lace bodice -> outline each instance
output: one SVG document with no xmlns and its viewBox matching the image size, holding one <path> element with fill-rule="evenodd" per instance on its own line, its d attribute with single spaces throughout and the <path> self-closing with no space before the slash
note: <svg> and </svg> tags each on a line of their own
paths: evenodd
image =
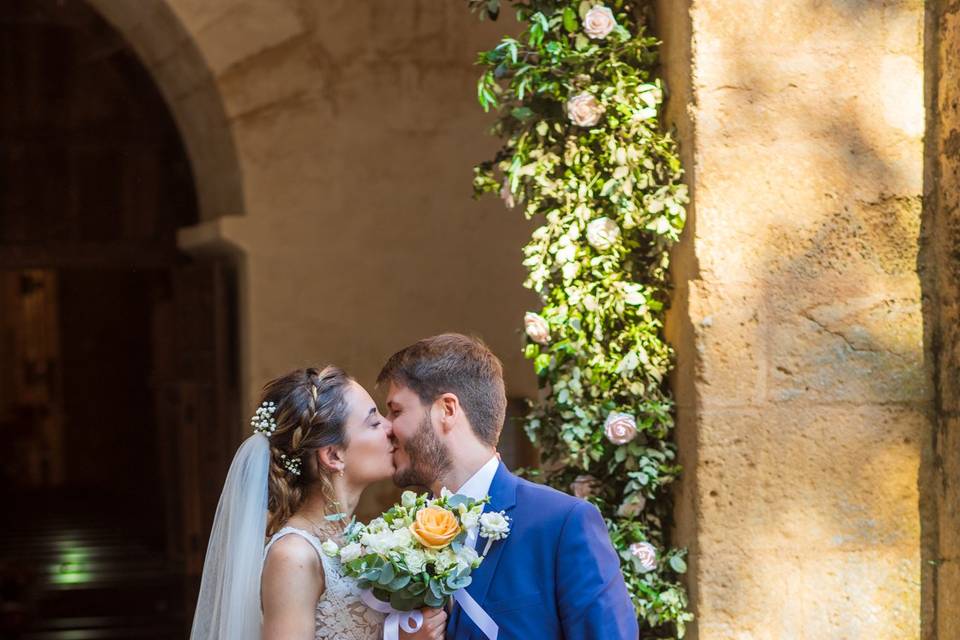
<svg viewBox="0 0 960 640">
<path fill-rule="evenodd" d="M 292 533 L 303 537 L 314 547 L 320 558 L 324 572 L 325 589 L 317 604 L 315 640 L 379 640 L 383 633 L 384 614 L 379 613 L 367 607 L 360 599 L 360 590 L 353 579 L 342 574 L 339 559 L 327 557 L 322 551 L 320 540 L 309 532 L 292 527 L 284 527 L 273 535 L 266 546 L 264 553 L 264 560 L 275 542 L 284 536 Z"/>
</svg>

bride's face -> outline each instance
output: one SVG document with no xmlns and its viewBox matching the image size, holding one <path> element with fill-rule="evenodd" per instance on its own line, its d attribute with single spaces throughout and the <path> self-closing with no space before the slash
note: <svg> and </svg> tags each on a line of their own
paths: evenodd
<svg viewBox="0 0 960 640">
<path fill-rule="evenodd" d="M 342 452 L 344 463 L 344 475 L 353 484 L 363 486 L 392 477 L 394 470 L 393 458 L 392 427 L 391 422 L 381 415 L 374 401 L 361 385 L 353 381 L 345 393 L 349 409 L 345 427 L 347 446 Z"/>
</svg>

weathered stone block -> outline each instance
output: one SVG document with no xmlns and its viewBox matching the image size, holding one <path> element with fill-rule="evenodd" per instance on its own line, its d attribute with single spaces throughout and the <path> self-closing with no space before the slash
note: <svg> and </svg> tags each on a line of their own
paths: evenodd
<svg viewBox="0 0 960 640">
<path fill-rule="evenodd" d="M 770 400 L 783 401 L 802 398 L 809 401 L 890 402 L 914 403 L 928 401 L 930 390 L 923 369 L 923 332 L 917 283 L 912 278 L 905 282 L 875 280 L 854 282 L 820 280 L 789 288 L 785 285 L 767 304 L 778 306 L 770 312 L 770 329 L 768 333 L 769 371 L 768 387 Z"/>
<path fill-rule="evenodd" d="M 694 281 L 689 283 L 689 320 L 692 324 L 697 345 L 696 373 L 697 391 L 702 403 L 707 406 L 740 406 L 761 403 L 765 397 L 766 367 L 765 363 L 764 312 L 762 293 L 749 288 Z"/>
</svg>

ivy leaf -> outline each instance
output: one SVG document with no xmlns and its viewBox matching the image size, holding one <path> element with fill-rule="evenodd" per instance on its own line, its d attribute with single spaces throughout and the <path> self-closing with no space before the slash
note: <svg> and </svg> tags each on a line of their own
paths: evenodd
<svg viewBox="0 0 960 640">
<path fill-rule="evenodd" d="M 571 7 L 566 7 L 563 12 L 563 24 L 567 32 L 574 33 L 578 30 L 579 26 L 576 14 Z"/>
<path fill-rule="evenodd" d="M 675 571 L 680 574 L 684 574 L 687 570 L 687 566 L 683 558 L 678 555 L 675 555 L 670 558 L 669 563 L 670 567 Z"/>
<path fill-rule="evenodd" d="M 532 117 L 534 113 L 530 108 L 525 106 L 523 107 L 517 107 L 511 110 L 511 115 L 518 120 L 525 121 Z"/>
</svg>

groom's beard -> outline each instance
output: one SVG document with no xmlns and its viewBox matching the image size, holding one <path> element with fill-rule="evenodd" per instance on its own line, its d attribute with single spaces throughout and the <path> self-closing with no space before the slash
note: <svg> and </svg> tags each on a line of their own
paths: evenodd
<svg viewBox="0 0 960 640">
<path fill-rule="evenodd" d="M 429 414 L 427 414 L 413 437 L 404 444 L 403 448 L 407 454 L 409 465 L 405 468 L 396 470 L 393 478 L 396 485 L 402 487 L 415 485 L 424 487 L 428 487 L 451 467 L 452 461 L 448 450 L 440 440 L 432 426 Z"/>
</svg>

